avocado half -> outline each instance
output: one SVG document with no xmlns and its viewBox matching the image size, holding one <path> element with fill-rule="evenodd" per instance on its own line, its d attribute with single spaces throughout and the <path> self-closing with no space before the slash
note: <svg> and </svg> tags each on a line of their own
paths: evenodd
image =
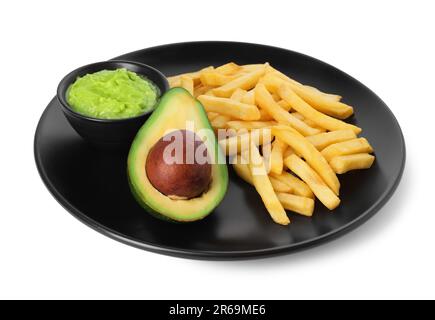
<svg viewBox="0 0 435 320">
<path fill-rule="evenodd" d="M 138 202 L 145 210 L 159 218 L 181 222 L 195 221 L 206 217 L 222 201 L 228 186 L 228 173 L 223 154 L 214 135 L 203 106 L 186 90 L 182 88 L 173 88 L 165 93 L 158 104 L 155 110 L 138 132 L 131 146 L 128 157 L 128 176 L 130 187 L 134 196 Z M 147 176 L 145 167 L 148 154 L 155 143 L 171 130 L 186 130 L 186 121 L 195 126 L 188 128 L 199 135 L 207 147 L 208 153 L 213 157 L 210 187 L 199 196 L 191 199 L 171 199 L 153 187 Z M 213 133 L 203 138 L 205 132 Z"/>
</svg>

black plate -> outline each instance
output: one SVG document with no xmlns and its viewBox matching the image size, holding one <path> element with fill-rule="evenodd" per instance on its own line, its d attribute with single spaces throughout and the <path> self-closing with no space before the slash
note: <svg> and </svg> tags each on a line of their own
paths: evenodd
<svg viewBox="0 0 435 320">
<path fill-rule="evenodd" d="M 230 169 L 230 184 L 225 199 L 211 215 L 202 221 L 188 224 L 174 224 L 158 220 L 146 213 L 134 200 L 127 185 L 126 168 L 127 150 L 121 151 L 98 150 L 85 143 L 68 124 L 61 111 L 58 101 L 52 100 L 41 117 L 35 136 L 35 159 L 41 176 L 51 193 L 69 212 L 89 226 L 110 237 L 136 247 L 165 254 L 187 257 L 206 258 L 244 258 L 288 252 L 322 243 L 341 235 L 364 222 L 381 208 L 390 197 L 399 183 L 405 165 L 405 146 L 401 130 L 394 116 L 382 100 L 361 83 L 339 70 L 325 63 L 305 55 L 283 49 L 263 45 L 229 42 L 191 42 L 155 47 L 127 54 L 117 58 L 136 61 L 151 65 L 168 75 L 194 70 L 211 65 L 218 65 L 231 61 L 241 64 L 269 62 L 277 68 L 300 81 L 314 86 L 324 91 L 343 94 L 345 102 L 355 107 L 354 122 L 363 128 L 363 136 L 369 140 L 376 151 L 376 162 L 370 170 L 356 171 L 340 176 L 342 205 L 331 213 L 316 201 L 315 215 L 311 219 L 291 214 L 292 225 L 285 227 L 273 223 L 255 190 L 242 181 Z"/>
</svg>

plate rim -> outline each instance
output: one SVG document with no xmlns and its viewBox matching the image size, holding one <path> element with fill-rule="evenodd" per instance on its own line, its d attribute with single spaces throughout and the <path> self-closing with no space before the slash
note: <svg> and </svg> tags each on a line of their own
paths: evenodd
<svg viewBox="0 0 435 320">
<path fill-rule="evenodd" d="M 406 162 L 406 146 L 403 132 L 397 119 L 386 103 L 373 91 L 360 81 L 343 71 L 323 61 L 308 55 L 284 48 L 262 44 L 246 42 L 226 41 L 190 41 L 186 42 L 169 43 L 133 51 L 114 58 L 119 59 L 129 55 L 139 54 L 144 51 L 163 49 L 170 46 L 214 44 L 249 45 L 264 47 L 274 50 L 280 50 L 305 57 L 314 60 L 334 69 L 350 79 L 359 83 L 380 101 L 394 121 L 394 126 L 398 129 L 402 156 L 398 174 L 375 203 L 363 212 L 356 218 L 344 225 L 320 236 L 296 243 L 277 247 L 261 249 L 225 251 L 211 250 L 194 250 L 154 244 L 144 241 L 140 241 L 105 226 L 91 218 L 74 207 L 56 188 L 49 179 L 42 164 L 37 146 L 43 118 L 57 98 L 53 97 L 40 116 L 34 135 L 33 151 L 37 170 L 45 186 L 58 203 L 68 212 L 77 219 L 89 227 L 110 238 L 131 246 L 156 253 L 185 258 L 207 260 L 236 260 L 260 258 L 288 253 L 292 253 L 310 248 L 336 239 L 359 227 L 377 213 L 390 199 L 396 190 L 402 178 Z"/>
</svg>

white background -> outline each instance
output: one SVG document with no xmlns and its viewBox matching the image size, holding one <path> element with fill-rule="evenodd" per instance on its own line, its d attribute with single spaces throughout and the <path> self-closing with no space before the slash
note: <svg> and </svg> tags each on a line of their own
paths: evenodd
<svg viewBox="0 0 435 320">
<path fill-rule="evenodd" d="M 287 299 L 312 298 L 435 298 L 435 212 L 432 204 L 435 188 L 434 162 L 435 62 L 434 37 L 435 25 L 433 1 L 223 1 L 80 1 L 0 1 L 0 131 L 1 135 L 0 170 L 0 298 L 172 298 L 176 299 L 241 298 L 265 298 Z M 330 63 L 355 77 L 370 87 L 388 104 L 401 124 L 407 143 L 407 164 L 401 184 L 390 202 L 371 220 L 353 232 L 329 244 L 301 253 L 262 260 L 231 262 L 192 261 L 145 252 L 114 241 L 88 228 L 65 211 L 51 196 L 38 176 L 33 157 L 33 135 L 40 115 L 54 94 L 59 80 L 69 71 L 81 65 L 110 58 L 131 51 L 160 44 L 192 40 L 236 40 L 274 45 L 305 53 Z"/>
</svg>

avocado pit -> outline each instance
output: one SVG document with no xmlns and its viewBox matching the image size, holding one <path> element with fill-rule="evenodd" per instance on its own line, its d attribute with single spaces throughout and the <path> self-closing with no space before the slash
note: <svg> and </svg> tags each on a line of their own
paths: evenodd
<svg viewBox="0 0 435 320">
<path fill-rule="evenodd" d="M 147 177 L 150 182 L 158 191 L 172 199 L 191 199 L 199 196 L 207 190 L 211 181 L 211 165 L 208 156 L 207 149 L 204 143 L 194 132 L 186 130 L 177 130 L 166 135 L 157 141 L 154 146 L 150 149 L 145 166 Z"/>
</svg>

